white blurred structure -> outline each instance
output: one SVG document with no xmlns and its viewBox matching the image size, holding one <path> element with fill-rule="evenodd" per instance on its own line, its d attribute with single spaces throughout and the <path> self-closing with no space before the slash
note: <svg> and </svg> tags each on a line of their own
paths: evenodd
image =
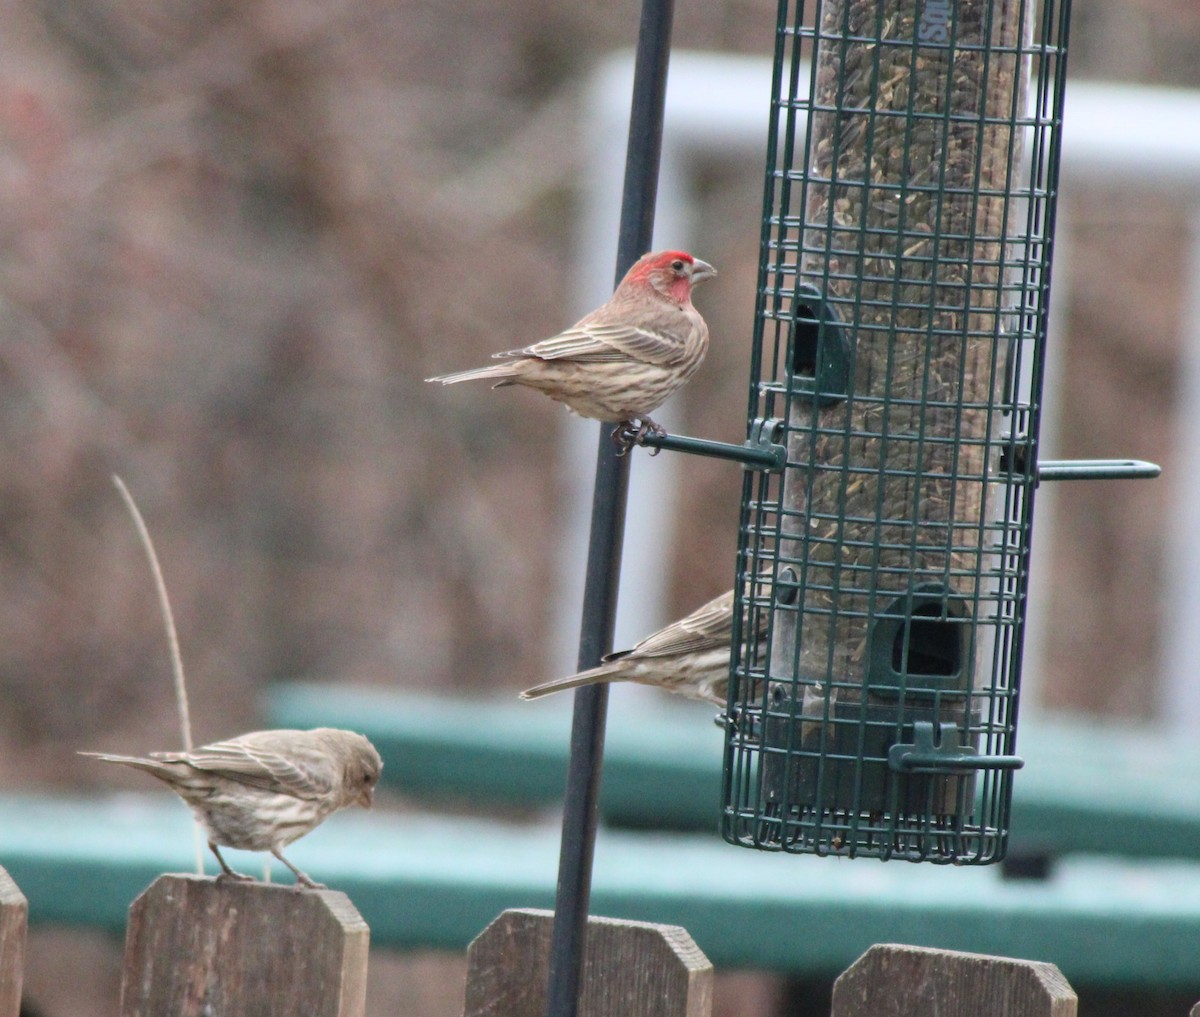
<svg viewBox="0 0 1200 1017">
<path fill-rule="evenodd" d="M 1177 496 L 1172 519 L 1164 520 L 1172 570 L 1163 600 L 1167 608 L 1160 701 L 1173 704 L 1164 721 L 1182 734 L 1200 728 L 1200 92 L 1072 81 L 1067 87 L 1044 411 L 1041 428 L 1042 458 L 1055 458 L 1061 312 L 1071 280 L 1069 225 L 1072 184 L 1086 180 L 1167 184 L 1180 188 L 1180 213 L 1196 225 L 1186 276 L 1190 281 L 1183 319 L 1185 354 L 1178 439 Z M 683 51 L 672 56 L 668 84 L 654 247 L 691 247 L 694 178 L 706 154 L 744 152 L 759 169 L 752 186 L 761 191 L 771 97 L 770 60 Z M 632 54 L 615 54 L 594 73 L 582 114 L 591 180 L 585 190 L 579 242 L 579 313 L 604 302 L 612 291 L 633 71 Z M 660 564 L 674 514 L 661 508 L 673 504 L 686 457 L 668 452 L 651 460 L 645 452 L 634 451 L 615 643 L 627 647 L 668 621 L 663 609 L 667 572 Z M 596 424 L 571 418 L 566 471 L 570 484 L 553 670 L 568 673 L 575 668 L 594 472 Z M 1038 552 L 1054 541 L 1054 484 L 1045 483 L 1039 491 L 1023 679 L 1025 705 L 1038 704 L 1042 680 L 1045 569 L 1038 568 Z M 670 404 L 656 418 L 670 429 L 675 418 Z M 1113 458 L 1137 454 L 1132 447 L 1111 449 Z M 735 535 L 729 535 L 731 579 Z"/>
<path fill-rule="evenodd" d="M 757 58 L 682 52 L 671 56 L 653 247 L 692 248 L 693 178 L 705 153 L 744 152 L 760 167 L 764 165 L 771 90 L 771 63 Z M 577 297 L 580 314 L 604 302 L 612 294 L 633 80 L 633 56 L 618 53 L 597 69 L 585 97 L 582 118 L 591 179 L 584 189 L 578 252 L 581 286 Z M 615 638 L 616 647 L 627 647 L 671 620 L 663 613 L 668 573 L 661 565 L 664 548 L 670 547 L 673 513 L 662 508 L 673 504 L 686 457 L 666 452 L 652 459 L 644 450 L 633 451 L 629 501 Z M 550 662 L 553 673 L 575 671 L 595 464 L 597 424 L 568 417 L 565 474 L 570 484 L 562 549 L 562 572 L 554 648 Z M 654 418 L 672 431 L 677 421 L 672 399 Z M 735 536 L 730 534 L 730 578 L 732 583 Z M 752 186 L 761 189 L 761 169 Z"/>
</svg>

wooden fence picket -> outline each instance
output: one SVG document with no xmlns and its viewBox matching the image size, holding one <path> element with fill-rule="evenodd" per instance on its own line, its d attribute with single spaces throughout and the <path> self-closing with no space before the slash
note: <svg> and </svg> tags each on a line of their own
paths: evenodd
<svg viewBox="0 0 1200 1017">
<path fill-rule="evenodd" d="M 369 928 L 343 892 L 298 890 L 290 886 L 239 882 L 192 875 L 173 874 L 159 877 L 131 906 L 127 930 L 120 1017 L 200 1017 L 211 1014 L 252 1014 L 258 1017 L 364 1017 Z"/>
<path fill-rule="evenodd" d="M 834 984 L 832 1017 L 953 1017 L 1076 1017 L 1077 996 L 1054 964 L 935 949 L 881 943 L 868 949 Z"/>
<path fill-rule="evenodd" d="M 580 1017 L 711 1017 L 713 967 L 686 931 L 680 927 L 591 916 L 589 920 L 581 980 Z M 514 909 L 503 912 L 472 942 L 468 950 L 468 969 L 464 1017 L 544 1017 L 552 912 L 532 909 Z"/>
<path fill-rule="evenodd" d="M 0 867 L 0 1017 L 19 1017 L 20 1010 L 28 910 L 26 899 L 15 883 L 4 869 Z"/>
</svg>

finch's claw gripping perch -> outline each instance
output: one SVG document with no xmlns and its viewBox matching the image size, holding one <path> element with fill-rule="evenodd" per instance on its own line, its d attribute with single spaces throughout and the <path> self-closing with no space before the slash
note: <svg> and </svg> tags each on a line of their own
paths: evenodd
<svg viewBox="0 0 1200 1017">
<path fill-rule="evenodd" d="M 627 454 L 634 445 L 644 446 L 647 436 L 664 437 L 669 433 L 662 427 L 648 418 L 623 421 L 613 430 L 611 437 L 618 449 L 617 456 L 622 457 Z M 651 450 L 650 455 L 655 457 L 662 449 L 656 447 Z"/>
<path fill-rule="evenodd" d="M 308 879 L 306 880 L 297 880 L 293 885 L 293 889 L 297 892 L 302 892 L 306 889 L 313 890 L 324 890 L 328 889 L 327 885 Z"/>
<path fill-rule="evenodd" d="M 761 737 L 762 727 L 762 717 L 757 715 L 751 716 L 740 708 L 734 707 L 732 711 L 719 713 L 714 718 L 714 724 L 723 729 L 732 731 L 743 739 L 756 740 Z"/>
<path fill-rule="evenodd" d="M 612 431 L 610 437 L 617 449 L 616 456 L 620 458 L 626 456 L 636 443 L 632 422 L 625 421 L 619 424 Z"/>
<path fill-rule="evenodd" d="M 246 881 L 251 882 L 255 881 L 254 877 L 238 872 L 229 866 L 221 854 L 215 842 L 209 841 L 208 845 L 220 864 L 221 870 L 217 877 L 218 881 L 223 879 L 236 882 L 241 882 Z"/>
</svg>

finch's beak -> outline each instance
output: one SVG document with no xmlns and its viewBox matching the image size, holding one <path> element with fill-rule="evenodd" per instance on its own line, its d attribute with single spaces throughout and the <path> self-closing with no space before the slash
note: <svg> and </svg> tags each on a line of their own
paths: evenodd
<svg viewBox="0 0 1200 1017">
<path fill-rule="evenodd" d="M 365 788 L 356 800 L 357 804 L 366 809 L 370 809 L 373 804 L 374 786 Z"/>
<path fill-rule="evenodd" d="M 691 277 L 691 281 L 693 285 L 704 280 L 711 278 L 717 275 L 717 271 L 711 264 L 699 259 L 695 259 L 692 268 Z"/>
</svg>

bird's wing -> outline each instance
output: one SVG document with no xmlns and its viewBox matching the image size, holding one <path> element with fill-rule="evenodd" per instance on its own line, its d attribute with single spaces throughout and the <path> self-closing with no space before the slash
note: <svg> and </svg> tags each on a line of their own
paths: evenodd
<svg viewBox="0 0 1200 1017">
<path fill-rule="evenodd" d="M 729 591 L 714 599 L 684 618 L 662 629 L 643 640 L 627 653 L 643 657 L 660 657 L 708 649 L 730 643 L 732 636 L 732 612 L 733 592 Z M 613 659 L 627 654 L 613 654 Z"/>
<path fill-rule="evenodd" d="M 197 769 L 251 786 L 306 799 L 323 797 L 333 790 L 333 775 L 324 767 L 309 765 L 304 753 L 278 751 L 269 743 L 249 736 L 204 746 L 190 753 L 154 753 L 154 758 L 170 761 L 185 761 Z"/>
<path fill-rule="evenodd" d="M 564 360 L 590 362 L 620 361 L 631 359 L 655 363 L 668 363 L 678 358 L 682 344 L 668 340 L 656 332 L 629 325 L 582 322 L 559 334 L 524 348 L 495 354 L 500 359 L 532 357 L 544 360 Z"/>
</svg>

